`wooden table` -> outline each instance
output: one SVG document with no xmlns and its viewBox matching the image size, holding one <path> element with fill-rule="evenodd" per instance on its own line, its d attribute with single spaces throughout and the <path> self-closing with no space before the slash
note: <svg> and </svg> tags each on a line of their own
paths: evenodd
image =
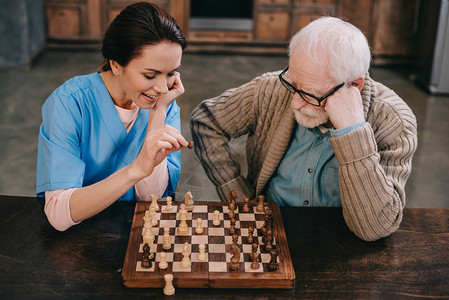
<svg viewBox="0 0 449 300">
<path fill-rule="evenodd" d="M 296 275 L 295 289 L 291 290 L 199 289 L 176 289 L 176 296 L 187 298 L 252 298 L 256 297 L 289 298 L 352 298 L 367 299 L 428 298 L 449 299 L 449 209 L 406 209 L 400 229 L 391 236 L 375 242 L 364 242 L 350 232 L 344 222 L 340 208 L 280 208 Z M 0 196 L 0 299 L 34 299 L 89 298 L 128 299 L 163 296 L 162 289 L 147 289 L 125 288 L 121 275 L 135 203 L 117 203 L 98 215 L 64 232 L 58 232 L 50 226 L 43 212 L 43 202 L 34 198 L 24 197 Z"/>
</svg>

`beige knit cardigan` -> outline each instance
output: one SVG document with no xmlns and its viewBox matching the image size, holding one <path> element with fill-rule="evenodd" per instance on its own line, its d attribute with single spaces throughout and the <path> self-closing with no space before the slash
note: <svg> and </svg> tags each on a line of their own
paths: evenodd
<svg viewBox="0 0 449 300">
<path fill-rule="evenodd" d="M 230 190 L 235 190 L 239 197 L 252 197 L 264 192 L 264 188 L 278 166 L 287 149 L 296 124 L 293 112 L 290 106 L 292 97 L 277 79 L 278 72 L 264 74 L 237 88 L 229 89 L 219 96 L 202 102 L 193 111 L 191 117 L 191 130 L 195 145 L 195 150 L 208 176 L 214 184 L 221 199 L 226 202 Z M 412 158 L 417 146 L 417 130 L 416 119 L 409 107 L 393 91 L 371 79 L 367 73 L 362 93 L 362 97 L 366 124 L 350 133 L 329 139 L 339 164 L 339 180 L 344 218 L 349 229 L 363 240 L 371 241 L 390 235 L 399 227 L 405 202 L 405 185 L 411 171 Z M 246 178 L 240 172 L 240 167 L 232 158 L 228 143 L 230 139 L 248 134 L 246 148 L 248 171 Z"/>
</svg>

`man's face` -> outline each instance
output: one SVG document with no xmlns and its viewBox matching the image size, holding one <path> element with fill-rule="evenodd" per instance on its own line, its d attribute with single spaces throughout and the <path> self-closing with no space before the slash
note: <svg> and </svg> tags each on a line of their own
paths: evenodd
<svg viewBox="0 0 449 300">
<path fill-rule="evenodd" d="M 291 55 L 289 63 L 289 69 L 286 74 L 285 78 L 294 86 L 299 89 L 316 96 L 319 97 L 323 95 L 328 91 L 333 88 L 335 84 L 331 78 L 325 66 L 311 62 L 299 49 Z M 324 100 L 319 107 L 314 106 L 304 101 L 298 93 L 294 93 L 291 106 L 294 111 L 294 114 L 297 121 L 301 125 L 309 128 L 313 128 L 328 122 L 329 118 L 327 113 L 324 108 L 327 100 Z M 323 55 L 323 61 L 325 58 L 324 53 Z"/>
</svg>

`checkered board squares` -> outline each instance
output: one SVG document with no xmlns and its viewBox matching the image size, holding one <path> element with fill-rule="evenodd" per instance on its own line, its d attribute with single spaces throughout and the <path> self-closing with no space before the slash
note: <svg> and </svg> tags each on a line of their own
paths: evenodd
<svg viewBox="0 0 449 300">
<path fill-rule="evenodd" d="M 173 201 L 173 210 L 167 212 L 165 202 L 160 201 L 158 206 L 162 209 L 156 212 L 157 225 L 151 228 L 155 236 L 155 242 L 150 248 L 151 253 L 155 253 L 151 268 L 142 268 L 143 247 L 142 243 L 143 227 L 143 216 L 150 203 L 146 202 L 138 202 L 136 208 L 122 275 L 127 286 L 132 287 L 164 287 L 163 276 L 168 273 L 173 274 L 175 287 L 209 287 L 256 288 L 260 283 L 262 288 L 267 288 L 265 279 L 270 281 L 274 288 L 292 288 L 294 273 L 283 227 L 278 225 L 273 227 L 276 237 L 281 233 L 284 238 L 275 243 L 278 253 L 279 270 L 270 273 L 267 268 L 272 256 L 264 248 L 261 235 L 258 229 L 264 224 L 264 213 L 257 212 L 253 206 L 248 214 L 243 212 L 243 203 L 238 203 L 235 211 L 235 233 L 238 238 L 237 243 L 241 251 L 240 258 L 240 269 L 236 271 L 230 270 L 229 265 L 231 257 L 230 251 L 232 243 L 232 236 L 229 232 L 230 223 L 228 203 L 210 202 L 195 202 L 193 210 L 188 212 L 186 221 L 189 228 L 188 234 L 180 236 L 177 232 L 177 227 L 180 223 L 179 216 L 179 208 L 181 203 Z M 253 227 L 253 243 L 258 244 L 257 252 L 259 256 L 259 269 L 251 269 L 251 257 L 252 243 L 248 242 L 248 227 Z M 186 241 L 190 249 L 191 266 L 187 268 L 181 266 L 183 247 Z M 163 241 L 164 227 L 169 227 L 171 249 L 166 250 L 162 248 Z M 168 266 L 165 270 L 159 269 L 160 252 L 166 252 L 166 259 Z M 204 244 L 206 260 L 201 263 L 198 258 L 200 244 Z M 203 234 L 195 233 L 197 226 L 197 217 L 202 219 Z M 214 227 L 213 222 L 215 209 L 219 211 L 220 225 Z M 266 205 L 276 208 L 275 214 L 277 218 L 281 219 L 278 207 L 271 203 Z M 287 273 L 285 266 L 291 268 Z"/>
<path fill-rule="evenodd" d="M 158 221 L 158 228 L 152 228 L 153 232 L 156 236 L 156 244 L 150 245 L 150 251 L 156 254 L 154 261 L 157 266 L 160 260 L 160 252 L 165 251 L 162 247 L 163 242 L 162 238 L 164 231 L 164 227 L 170 227 L 170 241 L 172 248 L 167 251 L 167 262 L 172 272 L 191 272 L 192 267 L 186 268 L 181 267 L 180 262 L 183 257 L 182 255 L 184 243 L 187 242 L 191 251 L 190 259 L 193 264 L 200 264 L 209 272 L 229 272 L 228 265 L 231 257 L 230 250 L 230 246 L 232 243 L 232 235 L 228 232 L 231 225 L 228 214 L 230 209 L 226 206 L 220 205 L 203 205 L 199 204 L 194 206 L 193 210 L 187 213 L 187 219 L 186 221 L 189 226 L 189 233 L 185 235 L 179 235 L 176 229 L 180 222 L 179 217 L 179 206 L 173 206 L 172 211 L 166 211 L 166 207 L 162 204 L 162 211 L 156 212 L 156 218 Z M 263 245 L 262 239 L 258 234 L 258 230 L 264 223 L 264 214 L 256 212 L 244 213 L 236 206 L 234 218 L 236 219 L 235 227 L 238 238 L 237 242 L 241 251 L 240 259 L 242 271 L 259 272 L 264 272 L 263 263 L 268 264 L 271 257 L 269 253 L 264 253 L 260 246 L 258 247 L 259 261 L 262 265 L 256 270 L 250 268 L 251 260 L 250 256 L 252 244 L 247 241 L 249 226 L 253 227 L 254 242 Z M 207 257 L 205 262 L 200 262 L 198 259 L 200 243 L 206 246 L 205 252 Z M 215 210 L 219 210 L 221 223 L 217 227 L 212 224 Z M 154 272 L 158 267 L 154 267 L 146 269 L 141 267 L 140 260 L 135 269 L 140 272 Z M 199 234 L 195 232 L 197 225 L 197 218 L 202 218 L 203 233 Z M 143 252 L 143 244 L 141 242 L 138 249 L 141 256 Z"/>
</svg>

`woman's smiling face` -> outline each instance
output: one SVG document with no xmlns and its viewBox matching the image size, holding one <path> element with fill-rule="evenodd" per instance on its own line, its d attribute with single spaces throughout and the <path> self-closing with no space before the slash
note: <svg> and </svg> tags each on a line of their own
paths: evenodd
<svg viewBox="0 0 449 300">
<path fill-rule="evenodd" d="M 116 105 L 125 108 L 129 108 L 133 103 L 139 107 L 145 109 L 149 109 L 153 107 L 161 96 L 167 93 L 172 86 L 175 80 L 175 71 L 181 66 L 182 47 L 178 44 L 165 41 L 159 44 L 144 46 L 140 51 L 140 55 L 132 59 L 129 64 L 123 67 L 115 62 L 110 63 L 112 68 L 119 79 L 119 83 L 123 93 L 120 99 L 114 99 Z"/>
</svg>

